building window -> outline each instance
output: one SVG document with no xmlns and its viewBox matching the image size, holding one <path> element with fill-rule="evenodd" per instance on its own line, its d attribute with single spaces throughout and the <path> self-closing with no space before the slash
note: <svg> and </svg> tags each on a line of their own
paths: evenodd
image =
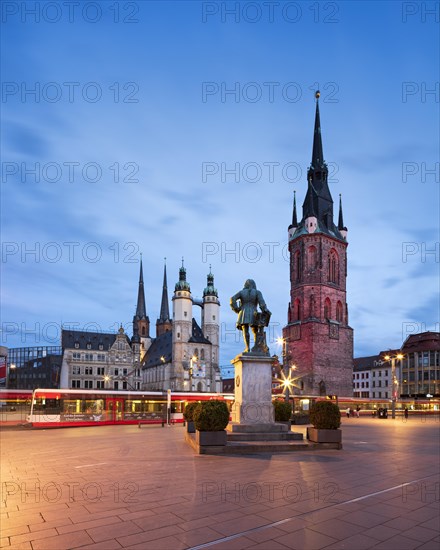
<svg viewBox="0 0 440 550">
<path fill-rule="evenodd" d="M 102 351 L 103 349 L 103 344 L 99 344 L 98 349 Z"/>
<path fill-rule="evenodd" d="M 72 380 L 71 383 L 71 387 L 74 388 L 79 388 L 81 387 L 80 382 L 80 380 Z"/>
<path fill-rule="evenodd" d="M 104 362 L 105 360 L 105 355 L 103 354 L 98 354 L 97 356 L 97 360 L 101 362 Z"/>
<path fill-rule="evenodd" d="M 119 383 L 118 381 L 114 381 L 114 390 L 118 390 L 119 388 Z"/>
<path fill-rule="evenodd" d="M 308 261 L 308 266 L 309 270 L 312 270 L 316 269 L 317 263 L 317 251 L 316 247 L 312 245 L 308 249 L 307 259 Z"/>
<path fill-rule="evenodd" d="M 81 375 L 81 367 L 79 366 L 74 365 L 72 368 L 72 375 Z"/>
<path fill-rule="evenodd" d="M 338 256 L 335 250 L 333 249 L 329 252 L 328 261 L 328 281 L 332 283 L 338 284 L 339 280 L 339 265 Z"/>
<path fill-rule="evenodd" d="M 85 368 L 85 375 L 93 375 L 93 367 L 87 366 Z"/>
<path fill-rule="evenodd" d="M 294 321 L 298 321 L 301 320 L 301 303 L 299 299 L 297 298 L 294 303 Z"/>
<path fill-rule="evenodd" d="M 328 320 L 331 318 L 331 303 L 329 298 L 327 298 L 325 299 L 324 308 L 324 317 L 327 321 Z"/>
<path fill-rule="evenodd" d="M 73 352 L 73 359 L 76 360 L 80 360 L 81 358 L 81 353 L 77 352 Z"/>
<path fill-rule="evenodd" d="M 91 343 L 87 343 L 87 349 L 89 349 L 90 351 L 91 347 Z"/>
<path fill-rule="evenodd" d="M 84 383 L 84 388 L 88 389 L 92 389 L 93 387 L 93 381 L 91 380 L 85 380 Z"/>
<path fill-rule="evenodd" d="M 75 342 L 74 345 L 75 349 L 79 349 L 79 342 Z"/>
<path fill-rule="evenodd" d="M 117 376 L 119 375 L 119 370 L 120 369 L 116 368 L 114 370 L 114 375 Z"/>
<path fill-rule="evenodd" d="M 337 303 L 336 310 L 336 320 L 340 323 L 342 323 L 343 309 L 342 304 L 339 300 Z"/>
<path fill-rule="evenodd" d="M 104 382 L 103 380 L 99 380 L 97 381 L 96 382 L 96 388 L 99 389 L 104 389 Z"/>
<path fill-rule="evenodd" d="M 93 361 L 93 354 L 88 354 L 86 353 L 84 357 L 85 357 L 85 361 Z"/>
<path fill-rule="evenodd" d="M 104 367 L 97 367 L 97 375 L 100 376 L 104 376 L 105 371 Z"/>
</svg>

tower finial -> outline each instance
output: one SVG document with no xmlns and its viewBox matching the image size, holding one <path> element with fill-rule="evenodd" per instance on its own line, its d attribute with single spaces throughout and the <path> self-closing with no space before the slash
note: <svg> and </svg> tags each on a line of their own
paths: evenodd
<svg viewBox="0 0 440 550">
<path fill-rule="evenodd" d="M 293 210 L 292 221 L 292 225 L 293 227 L 297 227 L 298 225 L 297 219 L 296 202 L 296 190 L 294 190 L 294 195 Z"/>
</svg>

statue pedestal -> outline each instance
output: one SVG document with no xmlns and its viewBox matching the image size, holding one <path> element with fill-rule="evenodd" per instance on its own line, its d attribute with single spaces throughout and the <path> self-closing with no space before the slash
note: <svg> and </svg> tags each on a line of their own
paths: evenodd
<svg viewBox="0 0 440 550">
<path fill-rule="evenodd" d="M 274 418 L 274 411 L 272 403 L 272 361 L 271 357 L 249 354 L 238 355 L 231 363 L 235 366 L 235 402 L 232 409 L 232 425 L 228 426 L 228 431 L 247 431 L 245 426 L 249 426 L 249 431 L 256 432 L 275 431 L 279 425 L 275 425 Z"/>
</svg>

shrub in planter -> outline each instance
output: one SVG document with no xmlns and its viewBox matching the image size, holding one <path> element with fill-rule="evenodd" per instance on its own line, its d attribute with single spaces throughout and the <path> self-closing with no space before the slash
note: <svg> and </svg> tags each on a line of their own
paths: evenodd
<svg viewBox="0 0 440 550">
<path fill-rule="evenodd" d="M 183 418 L 184 416 L 185 421 L 189 422 L 194 420 L 193 416 L 196 409 L 200 403 L 198 402 L 191 402 L 186 405 L 186 406 L 183 413 Z"/>
<path fill-rule="evenodd" d="M 320 401 L 313 404 L 310 410 L 310 421 L 316 429 L 326 429 L 335 430 L 339 428 L 341 423 L 341 417 L 339 407 L 334 403 L 330 401 Z"/>
<path fill-rule="evenodd" d="M 183 413 L 184 419 L 186 421 L 187 425 L 187 432 L 190 433 L 195 433 L 195 429 L 193 417 L 195 411 L 199 405 L 201 403 L 197 402 L 191 402 L 186 405 L 186 406 Z"/>
<path fill-rule="evenodd" d="M 198 406 L 193 413 L 193 417 L 196 429 L 202 432 L 207 432 L 224 431 L 229 422 L 229 411 L 226 402 L 217 400 L 212 400 L 208 401 L 204 401 L 198 404 Z"/>
<path fill-rule="evenodd" d="M 292 410 L 291 404 L 285 401 L 275 400 L 273 402 L 274 410 L 275 422 L 286 422 L 291 420 Z"/>
</svg>

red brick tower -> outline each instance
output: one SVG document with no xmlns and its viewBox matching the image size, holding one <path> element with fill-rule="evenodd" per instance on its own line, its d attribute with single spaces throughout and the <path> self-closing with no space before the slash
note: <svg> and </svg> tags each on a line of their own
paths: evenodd
<svg viewBox="0 0 440 550">
<path fill-rule="evenodd" d="M 296 365 L 294 376 L 301 377 L 296 381 L 302 395 L 325 395 L 352 396 L 353 340 L 353 330 L 348 324 L 348 311 L 346 299 L 347 255 L 347 228 L 343 225 L 342 206 L 340 197 L 338 227 L 333 222 L 333 202 L 328 185 L 328 168 L 323 157 L 319 108 L 319 92 L 316 92 L 316 109 L 312 161 L 307 173 L 308 187 L 303 206 L 303 215 L 301 221 L 297 223 L 296 198 L 294 202 L 292 223 L 289 227 L 289 238 L 291 294 L 288 310 L 288 324 L 283 330 L 286 346 L 286 360 L 289 366 Z"/>
</svg>

